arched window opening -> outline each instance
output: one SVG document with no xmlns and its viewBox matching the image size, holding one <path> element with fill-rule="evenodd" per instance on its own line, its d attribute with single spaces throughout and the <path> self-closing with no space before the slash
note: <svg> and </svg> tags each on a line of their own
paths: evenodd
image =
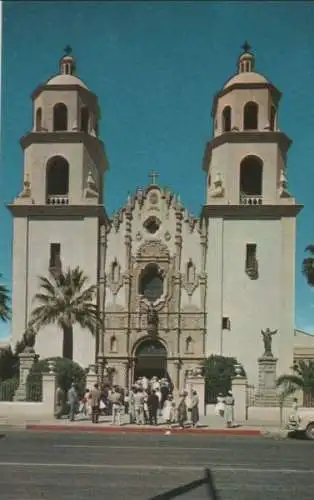
<svg viewBox="0 0 314 500">
<path fill-rule="evenodd" d="M 161 221 L 155 216 L 151 216 L 143 223 L 144 227 L 150 234 L 154 234 L 159 230 L 161 223 Z"/>
<path fill-rule="evenodd" d="M 275 122 L 276 114 L 276 110 L 274 106 L 271 106 L 270 111 L 270 130 L 275 130 Z"/>
<path fill-rule="evenodd" d="M 115 336 L 112 336 L 110 340 L 110 351 L 113 352 L 117 352 L 117 340 Z"/>
<path fill-rule="evenodd" d="M 36 114 L 35 127 L 36 131 L 41 131 L 42 129 L 42 110 L 43 109 L 39 108 L 36 110 Z"/>
<path fill-rule="evenodd" d="M 143 271 L 140 277 L 139 286 L 139 293 L 145 297 L 148 301 L 153 303 L 163 295 L 163 289 L 164 287 L 163 278 L 156 264 L 149 264 Z"/>
<path fill-rule="evenodd" d="M 46 185 L 47 201 L 48 203 L 55 202 L 57 198 L 63 199 L 68 196 L 69 186 L 69 165 L 66 159 L 60 156 L 57 156 L 50 159 L 47 164 L 46 175 Z M 64 203 L 66 202 L 64 199 Z"/>
<path fill-rule="evenodd" d="M 222 126 L 223 132 L 229 132 L 231 129 L 231 108 L 230 106 L 226 106 L 223 111 L 222 116 Z"/>
<path fill-rule="evenodd" d="M 241 195 L 252 196 L 262 196 L 262 185 L 263 163 L 259 158 L 255 156 L 248 156 L 242 160 L 240 167 L 240 191 Z"/>
<path fill-rule="evenodd" d="M 80 130 L 83 132 L 88 133 L 89 123 L 89 111 L 87 107 L 86 106 L 82 106 L 81 108 L 80 123 Z"/>
<path fill-rule="evenodd" d="M 257 130 L 258 128 L 258 105 L 254 102 L 248 102 L 244 107 L 244 127 L 243 125 L 244 130 Z"/>
<path fill-rule="evenodd" d="M 53 108 L 53 131 L 66 131 L 68 128 L 68 111 L 66 105 L 62 103 L 57 103 Z"/>
</svg>

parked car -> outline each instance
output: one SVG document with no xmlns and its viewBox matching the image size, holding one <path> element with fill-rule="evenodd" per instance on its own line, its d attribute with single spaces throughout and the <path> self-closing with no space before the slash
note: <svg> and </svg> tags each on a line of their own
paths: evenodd
<svg viewBox="0 0 314 500">
<path fill-rule="evenodd" d="M 308 440 L 309 439 L 314 440 L 314 408 L 309 408 L 305 409 L 299 409 L 296 414 L 290 416 L 288 421 L 287 428 L 290 431 L 304 433 Z"/>
</svg>

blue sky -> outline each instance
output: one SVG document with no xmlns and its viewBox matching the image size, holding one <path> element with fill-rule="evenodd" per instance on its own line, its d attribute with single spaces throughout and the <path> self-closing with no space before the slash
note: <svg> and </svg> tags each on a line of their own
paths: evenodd
<svg viewBox="0 0 314 500">
<path fill-rule="evenodd" d="M 123 205 L 129 192 L 148 183 L 148 170 L 157 169 L 160 174 L 159 181 L 181 194 L 182 202 L 197 215 L 205 199 L 205 180 L 201 165 L 205 144 L 211 134 L 210 112 L 213 95 L 235 71 L 237 58 L 245 39 L 249 40 L 256 55 L 256 69 L 267 76 L 283 93 L 280 112 L 280 126 L 294 141 L 288 157 L 289 189 L 305 207 L 298 219 L 296 277 L 296 326 L 314 331 L 314 296 L 300 272 L 305 247 L 314 241 L 313 211 L 314 207 L 314 139 L 314 3 L 298 2 L 97 2 L 28 2 L 4 2 L 2 73 L 2 107 L 0 199 L 9 202 L 22 188 L 23 158 L 18 139 L 31 128 L 32 114 L 30 95 L 34 88 L 58 71 L 58 61 L 66 44 L 71 44 L 77 59 L 78 74 L 99 97 L 102 113 L 101 136 L 106 145 L 111 168 L 105 183 L 105 203 L 109 213 Z M 1 205 L 0 212 L 2 236 L 0 242 L 0 270 L 8 287 L 11 279 L 11 244 L 12 226 L 10 213 Z M 0 325 L 0 336 L 8 336 L 9 325 Z"/>
</svg>

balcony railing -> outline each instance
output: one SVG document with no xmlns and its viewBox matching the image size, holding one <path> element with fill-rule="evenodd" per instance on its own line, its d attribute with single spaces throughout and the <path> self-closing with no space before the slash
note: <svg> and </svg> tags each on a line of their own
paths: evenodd
<svg viewBox="0 0 314 500">
<path fill-rule="evenodd" d="M 68 195 L 48 195 L 47 198 L 47 204 L 54 205 L 68 205 L 69 201 Z"/>
<path fill-rule="evenodd" d="M 255 206 L 262 205 L 263 203 L 263 199 L 261 195 L 249 195 L 241 194 L 240 197 L 240 204 L 243 205 Z"/>
</svg>

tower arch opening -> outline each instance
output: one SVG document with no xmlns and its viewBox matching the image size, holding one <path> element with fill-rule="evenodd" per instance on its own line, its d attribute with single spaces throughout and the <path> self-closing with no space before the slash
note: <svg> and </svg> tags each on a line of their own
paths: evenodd
<svg viewBox="0 0 314 500">
<path fill-rule="evenodd" d="M 223 110 L 222 115 L 222 130 L 223 132 L 227 132 L 231 131 L 231 121 L 232 111 L 230 106 L 226 106 Z"/>
<path fill-rule="evenodd" d="M 65 199 L 68 195 L 69 189 L 69 165 L 68 161 L 64 158 L 60 156 L 54 156 L 48 160 L 46 168 L 46 193 L 47 203 L 55 203 L 59 196 L 61 202 L 61 198 Z"/>
<path fill-rule="evenodd" d="M 35 130 L 37 131 L 41 131 L 42 129 L 42 108 L 38 108 L 36 111 L 35 124 Z"/>
<path fill-rule="evenodd" d="M 276 111 L 276 108 L 273 106 L 271 106 L 270 111 L 270 130 L 273 131 L 275 130 Z"/>
<path fill-rule="evenodd" d="M 243 122 L 243 126 L 244 130 L 257 130 L 258 128 L 258 105 L 256 102 L 250 101 L 245 104 L 244 109 Z"/>
<path fill-rule="evenodd" d="M 87 106 L 82 106 L 80 112 L 80 130 L 83 132 L 88 133 L 89 123 L 89 110 Z"/>
<path fill-rule="evenodd" d="M 263 162 L 259 157 L 252 155 L 246 157 L 241 161 L 240 168 L 240 191 L 241 195 L 248 196 L 262 196 L 262 188 L 263 166 Z"/>
<path fill-rule="evenodd" d="M 67 131 L 68 129 L 68 111 L 67 106 L 63 103 L 57 103 L 53 108 L 53 131 Z"/>
<path fill-rule="evenodd" d="M 168 378 L 167 367 L 167 350 L 163 343 L 158 339 L 154 339 L 150 337 L 142 340 L 136 348 L 134 352 L 134 382 L 140 377 L 144 376 L 150 379 L 154 376 L 161 378 Z"/>
<path fill-rule="evenodd" d="M 163 295 L 164 289 L 164 280 L 162 275 L 157 265 L 155 264 L 148 264 L 142 272 L 140 276 L 139 283 L 139 294 L 145 297 L 148 301 L 152 303 L 159 299 Z"/>
</svg>

